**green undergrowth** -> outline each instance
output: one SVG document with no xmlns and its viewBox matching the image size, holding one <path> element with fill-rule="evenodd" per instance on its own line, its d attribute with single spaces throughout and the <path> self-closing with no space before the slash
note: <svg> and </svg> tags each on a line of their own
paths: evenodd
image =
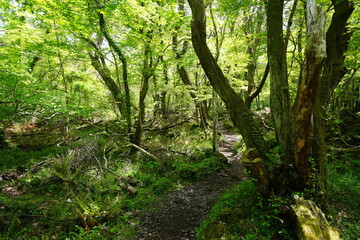
<svg viewBox="0 0 360 240">
<path fill-rule="evenodd" d="M 139 153 L 130 157 L 127 153 L 129 149 L 114 142 L 114 139 L 99 132 L 90 134 L 82 133 L 79 139 L 62 148 L 50 147 L 36 152 L 11 149 L 3 150 L 2 159 L 2 176 L 9 179 L 0 182 L 0 239 L 136 239 L 137 215 L 148 208 L 150 204 L 156 201 L 165 194 L 183 185 L 188 184 L 224 167 L 225 163 L 223 156 L 209 150 L 209 140 L 200 137 L 197 141 L 195 136 L 189 133 L 190 129 L 197 135 L 202 129 L 188 125 L 184 125 L 163 135 L 159 134 L 155 136 L 151 134 L 145 135 L 147 150 L 157 156 L 161 161 L 155 161 L 147 156 Z M 172 152 L 159 147 L 159 138 L 176 144 L 163 145 L 171 148 Z M 10 175 L 9 170 L 21 167 L 22 171 Z M 180 136 L 173 139 L 174 134 Z M 176 150 L 183 154 L 175 154 Z"/>
<path fill-rule="evenodd" d="M 242 182 L 222 196 L 217 204 L 212 208 L 211 212 L 205 220 L 201 224 L 197 231 L 197 240 L 206 240 L 211 239 L 215 240 L 226 239 L 252 240 L 263 239 L 271 239 L 275 237 L 277 239 L 292 239 L 286 229 L 284 222 L 281 218 L 279 209 L 286 203 L 279 198 L 269 198 L 266 204 L 258 197 L 255 186 L 251 181 L 247 180 Z"/>
<path fill-rule="evenodd" d="M 33 162 L 39 162 L 45 160 L 43 159 L 47 157 L 50 155 L 55 155 L 62 152 L 65 149 L 62 147 L 52 146 L 54 147 L 50 147 L 43 149 L 39 151 L 35 151 L 29 150 L 30 151 L 25 151 L 18 149 L 1 149 L 0 152 L 0 172 L 6 170 L 13 169 L 26 168 L 28 164 L 30 164 Z"/>
<path fill-rule="evenodd" d="M 211 212 L 208 216 L 201 224 L 197 231 L 197 240 L 205 240 L 210 239 L 214 240 L 227 239 L 246 240 L 269 239 L 293 239 L 293 233 L 287 225 L 288 215 L 286 210 L 292 202 L 276 195 L 265 201 L 257 197 L 256 189 L 252 182 L 248 181 L 243 181 L 233 189 L 224 194 L 216 205 L 212 208 Z M 359 172 L 360 166 L 359 159 L 357 154 L 344 153 L 332 157 L 328 164 L 328 185 L 329 209 L 323 209 L 331 225 L 339 229 L 342 239 L 348 240 L 357 239 L 360 231 L 360 176 Z"/>
<path fill-rule="evenodd" d="M 360 227 L 360 170 L 359 154 L 354 154 L 346 153 L 337 156 L 333 156 L 333 158 L 328 165 L 328 171 L 329 203 L 329 215 L 331 224 L 339 229 L 341 234 L 342 239 L 348 240 L 352 239 L 356 239 L 359 237 Z"/>
</svg>

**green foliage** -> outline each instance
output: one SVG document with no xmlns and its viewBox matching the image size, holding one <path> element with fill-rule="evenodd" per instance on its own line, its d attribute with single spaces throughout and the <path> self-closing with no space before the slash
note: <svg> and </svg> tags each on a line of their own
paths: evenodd
<svg viewBox="0 0 360 240">
<path fill-rule="evenodd" d="M 281 236 L 281 239 L 292 239 L 287 231 L 282 219 L 280 217 L 280 208 L 284 206 L 286 202 L 280 198 L 271 198 L 264 204 L 262 199 L 257 198 L 256 189 L 255 185 L 250 181 L 244 181 L 223 195 L 218 202 L 212 209 L 210 214 L 201 224 L 197 231 L 197 240 L 216 239 L 245 239 L 249 240 L 262 239 L 269 239 L 275 236 Z"/>
<path fill-rule="evenodd" d="M 340 231 L 342 239 L 356 239 L 360 230 L 359 223 L 360 210 L 359 206 L 360 198 L 359 194 L 360 190 L 359 163 L 353 160 L 357 159 L 356 154 L 345 154 L 341 156 L 336 156 L 336 159 L 330 162 L 328 168 L 328 181 L 330 205 L 330 218 L 332 225 L 338 227 Z"/>
<path fill-rule="evenodd" d="M 9 169 L 25 168 L 27 165 L 32 163 L 37 162 L 43 161 L 46 157 L 55 155 L 63 151 L 64 149 L 60 147 L 50 147 L 39 151 L 22 151 L 18 149 L 0 149 L 0 161 L 1 163 L 0 168 L 0 172 Z"/>
<path fill-rule="evenodd" d="M 270 171 L 277 167 L 281 164 L 281 157 L 280 148 L 281 147 L 277 146 L 270 150 L 270 154 L 267 155 L 269 161 L 267 163 L 268 166 Z"/>
<path fill-rule="evenodd" d="M 223 168 L 226 161 L 222 155 L 217 153 L 212 153 L 210 149 L 207 152 L 208 156 L 207 157 L 205 152 L 205 159 L 201 159 L 197 161 L 188 163 L 189 162 L 179 161 L 175 163 L 176 172 L 178 173 L 180 178 L 186 180 L 195 180 L 200 178 L 208 174 L 216 171 Z"/>
<path fill-rule="evenodd" d="M 165 192 L 168 192 L 172 187 L 173 189 L 174 181 L 174 180 L 167 178 L 164 177 L 159 179 L 151 185 L 150 186 L 151 191 L 156 195 L 159 195 Z"/>
</svg>

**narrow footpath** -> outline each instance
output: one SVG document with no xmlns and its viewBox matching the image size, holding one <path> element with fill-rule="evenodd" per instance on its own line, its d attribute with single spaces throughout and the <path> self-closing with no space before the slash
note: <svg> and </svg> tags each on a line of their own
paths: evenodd
<svg viewBox="0 0 360 240">
<path fill-rule="evenodd" d="M 138 237 L 139 240 L 191 240 L 195 238 L 195 231 L 201 222 L 209 213 L 212 207 L 225 190 L 230 189 L 241 181 L 246 179 L 246 174 L 243 169 L 240 159 L 240 154 L 233 152 L 233 145 L 239 140 L 239 136 L 228 132 L 222 131 L 223 140 L 219 144 L 219 150 L 228 160 L 228 166 L 224 169 L 208 176 L 190 185 L 181 188 L 172 192 L 166 197 L 160 200 L 156 203 L 145 213 L 140 218 L 140 223 Z"/>
</svg>

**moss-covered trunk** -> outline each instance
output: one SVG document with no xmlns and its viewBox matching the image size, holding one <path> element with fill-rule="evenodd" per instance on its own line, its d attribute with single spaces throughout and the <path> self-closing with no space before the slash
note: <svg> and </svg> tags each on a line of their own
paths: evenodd
<svg viewBox="0 0 360 240">
<path fill-rule="evenodd" d="M 331 23 L 326 34 L 326 55 L 323 72 L 320 81 L 314 111 L 314 127 L 313 156 L 317 173 L 317 177 L 316 182 L 318 195 L 323 199 L 326 199 L 327 192 L 326 153 L 326 133 L 325 119 L 326 109 L 330 101 L 332 93 L 347 71 L 344 66 L 345 56 L 344 54 L 347 48 L 351 34 L 347 28 L 347 22 L 349 18 L 354 10 L 354 5 L 351 1 L 345 0 L 337 1 L 333 0 L 334 8 L 335 11 L 333 15 Z"/>
<path fill-rule="evenodd" d="M 306 62 L 304 67 L 303 76 L 298 86 L 298 90 L 294 108 L 295 114 L 295 129 L 294 152 L 294 163 L 296 174 L 296 181 L 297 189 L 300 190 L 310 186 L 310 180 L 312 172 L 311 163 L 309 159 L 309 155 L 313 137 L 313 113 L 315 105 L 315 101 L 324 59 L 326 55 L 325 30 L 325 13 L 320 7 L 316 6 L 316 2 L 313 0 L 309 0 L 307 4 L 307 43 L 305 52 Z"/>
</svg>

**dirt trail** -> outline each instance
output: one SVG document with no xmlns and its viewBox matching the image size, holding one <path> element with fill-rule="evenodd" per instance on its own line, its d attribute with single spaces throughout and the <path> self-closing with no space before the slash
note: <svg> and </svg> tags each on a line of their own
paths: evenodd
<svg viewBox="0 0 360 240">
<path fill-rule="evenodd" d="M 246 175 L 243 169 L 240 159 L 240 155 L 232 151 L 234 143 L 240 138 L 236 135 L 222 131 L 223 140 L 219 143 L 220 151 L 228 160 L 228 166 L 224 169 L 216 173 L 210 175 L 190 185 L 181 188 L 172 192 L 166 197 L 162 199 L 151 207 L 151 210 L 147 212 L 140 217 L 140 224 L 138 238 L 140 240 L 189 240 L 195 238 L 195 230 L 203 219 L 207 216 L 212 207 L 217 201 L 219 197 L 225 190 L 231 188 L 242 180 L 246 179 Z"/>
</svg>

